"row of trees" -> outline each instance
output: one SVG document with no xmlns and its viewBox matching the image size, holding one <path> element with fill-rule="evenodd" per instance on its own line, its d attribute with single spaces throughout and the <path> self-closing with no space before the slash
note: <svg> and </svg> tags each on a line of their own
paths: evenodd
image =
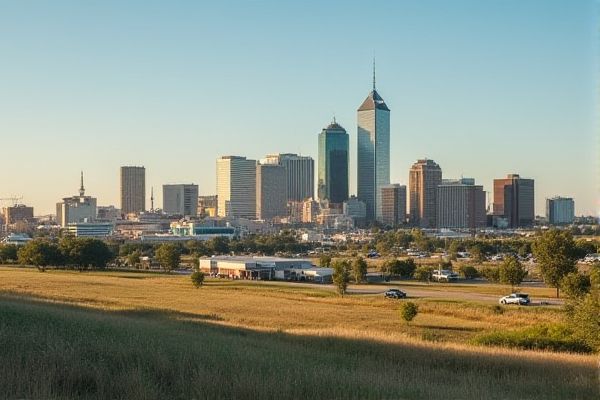
<svg viewBox="0 0 600 400">
<path fill-rule="evenodd" d="M 43 271 L 49 266 L 64 267 L 82 270 L 89 269 L 103 269 L 115 256 L 114 252 L 103 241 L 90 238 L 82 238 L 64 237 L 57 242 L 44 239 L 35 239 L 20 247 L 17 252 L 17 259 L 20 264 L 28 265 L 32 265 Z"/>
</svg>

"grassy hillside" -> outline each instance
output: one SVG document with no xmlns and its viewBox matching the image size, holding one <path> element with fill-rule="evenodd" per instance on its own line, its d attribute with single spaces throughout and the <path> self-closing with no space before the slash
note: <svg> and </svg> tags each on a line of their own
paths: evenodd
<svg viewBox="0 0 600 400">
<path fill-rule="evenodd" d="M 409 326 L 399 320 L 398 301 L 384 300 L 381 295 L 356 295 L 340 298 L 320 287 L 220 280 L 211 280 L 201 289 L 193 289 L 188 277 L 141 273 L 48 271 L 44 274 L 31 269 L 1 268 L 0 279 L 0 398 L 416 398 L 593 398 L 597 391 L 597 358 L 593 356 L 522 351 L 469 346 L 463 344 L 479 334 L 501 330 L 505 331 L 560 321 L 558 308 L 536 307 L 527 308 L 507 307 L 499 314 L 491 304 L 422 298 L 416 300 L 421 312 Z"/>
<path fill-rule="evenodd" d="M 424 346 L 418 343 L 388 344 L 367 340 L 253 331 L 245 329 L 214 325 L 211 320 L 216 317 L 152 311 L 104 311 L 4 297 L 0 301 L 0 391 L 7 398 L 118 398 L 134 399 L 173 398 L 235 398 L 240 399 L 281 398 L 393 398 L 498 399 L 593 398 L 597 389 L 593 359 L 588 357 L 550 354 L 517 353 L 505 351 L 473 351 L 456 347 Z"/>
</svg>

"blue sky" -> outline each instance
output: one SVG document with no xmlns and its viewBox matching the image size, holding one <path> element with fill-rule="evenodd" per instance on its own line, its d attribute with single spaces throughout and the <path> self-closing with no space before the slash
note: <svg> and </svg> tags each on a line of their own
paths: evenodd
<svg viewBox="0 0 600 400">
<path fill-rule="evenodd" d="M 258 159 L 271 152 L 297 152 L 317 157 L 317 134 L 335 116 L 351 136 L 351 192 L 355 192 L 356 110 L 370 90 L 372 56 L 377 56 L 377 88 L 391 109 L 391 175 L 393 182 L 407 183 L 409 166 L 418 158 L 429 157 L 440 164 L 445 178 L 473 177 L 490 192 L 493 179 L 513 172 L 536 179 L 536 214 L 544 214 L 544 197 L 559 195 L 575 197 L 577 214 L 596 214 L 599 208 L 598 119 L 598 3 L 590 0 L 402 1 L 379 2 L 259 1 L 236 2 L 164 1 L 0 1 L 0 132 L 4 170 L 0 177 L 0 197 L 23 194 L 25 203 L 36 206 L 36 214 L 51 213 L 59 198 L 77 193 L 79 170 L 85 170 L 87 193 L 96 196 L 100 205 L 118 204 L 118 170 L 120 165 L 144 165 L 147 169 L 147 187 L 154 186 L 159 203 L 162 183 L 195 182 L 203 194 L 215 193 L 215 158 L 230 153 Z"/>
</svg>

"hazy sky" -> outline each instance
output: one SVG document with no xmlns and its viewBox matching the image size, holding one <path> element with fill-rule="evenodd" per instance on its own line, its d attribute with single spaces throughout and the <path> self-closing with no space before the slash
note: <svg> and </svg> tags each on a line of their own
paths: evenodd
<svg viewBox="0 0 600 400">
<path fill-rule="evenodd" d="M 536 180 L 536 214 L 544 214 L 544 198 L 555 195 L 574 196 L 577 214 L 596 214 L 599 207 L 598 160 L 598 4 L 592 0 L 352 1 L 246 1 L 0 1 L 0 142 L 1 150 L 0 197 L 20 195 L 41 214 L 54 212 L 54 204 L 62 197 L 77 194 L 80 169 L 85 171 L 87 193 L 97 197 L 100 205 L 118 205 L 119 165 L 145 165 L 149 198 L 152 185 L 160 206 L 162 183 L 195 182 L 203 194 L 215 194 L 215 158 L 227 154 L 259 158 L 274 152 L 297 152 L 317 157 L 317 134 L 335 116 L 351 136 L 351 193 L 356 188 L 356 110 L 371 89 L 372 56 L 377 56 L 377 88 L 391 110 L 391 181 L 407 184 L 409 166 L 418 158 L 432 158 L 442 166 L 444 178 L 472 177 L 491 192 L 493 178 L 516 172 Z"/>
</svg>

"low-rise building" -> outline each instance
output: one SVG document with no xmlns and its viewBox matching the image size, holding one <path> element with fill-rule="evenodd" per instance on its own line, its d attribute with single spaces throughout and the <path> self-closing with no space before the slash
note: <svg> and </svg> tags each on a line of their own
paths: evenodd
<svg viewBox="0 0 600 400">
<path fill-rule="evenodd" d="M 79 223 L 69 223 L 65 229 L 70 235 L 77 237 L 107 237 L 113 235 L 114 226 L 112 223 L 102 222 L 94 222 L 90 223 L 86 222 Z"/>
<path fill-rule="evenodd" d="M 209 258 L 200 258 L 199 263 L 200 270 L 210 275 L 235 279 L 285 280 L 298 281 L 331 282 L 331 277 L 334 271 L 330 268 L 316 268 L 309 260 L 272 257 L 246 257 L 224 256 L 217 256 Z"/>
</svg>

